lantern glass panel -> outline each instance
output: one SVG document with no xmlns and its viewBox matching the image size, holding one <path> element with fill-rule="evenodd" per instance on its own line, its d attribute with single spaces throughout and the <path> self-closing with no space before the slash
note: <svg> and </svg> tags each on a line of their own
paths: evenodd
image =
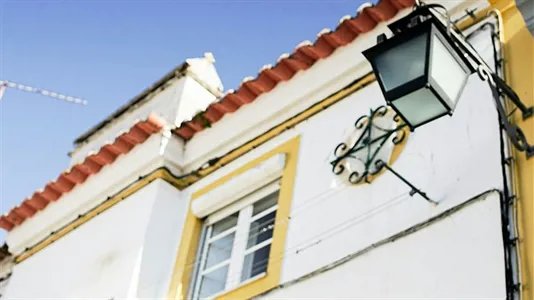
<svg viewBox="0 0 534 300">
<path fill-rule="evenodd" d="M 395 100 L 392 102 L 392 106 L 399 112 L 404 120 L 409 123 L 410 127 L 415 127 L 444 115 L 448 113 L 448 109 L 443 104 L 430 89 L 424 87 Z"/>
<path fill-rule="evenodd" d="M 375 68 L 381 72 L 377 72 L 382 82 L 385 92 L 387 92 L 413 80 L 425 75 L 425 64 L 428 39 L 428 31 L 414 37 L 410 40 L 389 49 L 384 52 L 377 55 L 374 60 Z"/>
<path fill-rule="evenodd" d="M 447 48 L 438 36 L 435 33 L 432 37 L 431 47 L 430 72 L 430 83 L 447 104 L 451 110 L 453 110 L 464 87 L 470 73 L 468 69 L 462 66 L 459 61 Z"/>
</svg>

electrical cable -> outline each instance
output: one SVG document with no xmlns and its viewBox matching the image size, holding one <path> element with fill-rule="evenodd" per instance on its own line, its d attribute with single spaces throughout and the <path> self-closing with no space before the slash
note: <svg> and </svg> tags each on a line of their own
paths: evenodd
<svg viewBox="0 0 534 300">
<path fill-rule="evenodd" d="M 513 224 L 514 236 L 518 238 L 520 237 L 519 232 L 519 218 L 517 201 L 519 201 L 518 192 L 517 182 L 515 179 L 516 170 L 515 165 L 513 162 L 508 165 L 509 170 L 508 175 L 511 187 L 511 197 L 516 197 L 516 201 L 511 204 L 513 212 L 512 218 Z M 499 51 L 498 53 L 500 57 L 497 64 L 496 62 L 496 70 L 498 70 L 500 65 L 502 79 L 506 81 L 506 72 L 503 71 L 505 62 L 504 31 L 503 25 L 504 23 L 500 10 L 494 9 L 490 10 L 487 15 L 494 15 L 497 20 L 498 30 Z M 522 265 L 521 252 L 519 247 L 515 247 L 517 261 L 518 283 L 521 284 L 522 274 Z M 509 117 L 518 109 L 515 106 L 511 112 L 510 111 L 510 103 L 504 99 L 505 110 L 510 113 L 508 115 Z M 507 156 L 512 155 L 513 151 L 511 144 L 506 142 L 507 150 Z M 519 300 L 523 299 L 523 290 L 519 289 Z"/>
<path fill-rule="evenodd" d="M 503 233 L 505 258 L 505 263 L 507 271 L 507 299 L 513 299 L 516 291 L 516 286 L 521 284 L 521 262 L 520 253 L 518 247 L 509 247 L 509 240 L 513 240 L 518 238 L 517 207 L 514 203 L 508 203 L 508 200 L 515 194 L 509 190 L 514 190 L 513 179 L 513 163 L 507 164 L 505 161 L 506 153 L 510 154 L 512 150 L 510 143 L 505 143 L 506 140 L 503 134 L 504 128 L 502 122 L 499 122 L 501 128 L 500 132 L 501 138 L 501 146 L 502 166 L 504 190 L 504 199 L 501 199 L 503 224 Z M 491 42 L 493 50 L 494 67 L 497 75 L 501 67 L 499 63 L 503 61 L 502 53 L 497 50 L 495 40 L 499 41 L 499 49 L 503 49 L 502 36 L 502 32 L 497 30 L 494 24 L 490 23 L 486 23 L 465 37 L 467 41 L 484 30 L 491 29 Z M 496 101 L 504 100 L 501 96 L 497 89 L 490 85 L 492 89 L 492 93 Z M 499 28 L 501 28 L 501 20 L 498 12 L 493 12 L 496 16 Z M 522 299 L 522 292 L 520 288 L 517 293 L 519 299 Z M 512 228 L 513 233 L 507 228 L 510 224 Z M 515 265 L 516 272 L 513 271 L 512 264 Z M 514 251 L 514 257 L 508 251 Z M 509 207 L 512 207 L 512 212 L 509 211 Z M 508 104 L 505 108 L 509 109 Z"/>
<path fill-rule="evenodd" d="M 514 166 L 513 162 L 507 165 L 503 160 L 509 155 L 511 155 L 512 151 L 510 143 L 504 143 L 505 139 L 503 135 L 503 131 L 501 128 L 502 154 L 503 161 L 501 164 L 503 168 L 503 179 L 505 186 L 505 199 L 503 199 L 503 205 L 506 210 L 506 218 L 508 224 L 511 225 L 512 232 L 511 233 L 507 226 L 503 227 L 508 237 L 512 239 L 519 239 L 517 207 L 517 202 L 508 203 L 508 199 L 514 196 L 515 192 L 514 191 L 513 178 Z M 502 40 L 502 33 L 500 13 L 493 11 L 496 16 L 499 27 L 499 34 L 496 34 L 496 29 L 494 25 L 490 23 L 487 23 L 482 26 L 483 29 L 490 27 L 492 34 L 492 42 L 495 66 L 495 71 L 498 75 L 499 70 L 503 70 L 501 65 L 500 67 L 500 63 L 505 61 L 499 57 L 499 52 L 495 44 L 496 39 L 499 43 L 499 49 L 503 49 L 504 44 Z M 510 257 L 515 263 L 517 273 L 511 271 L 513 288 L 512 289 L 512 295 L 515 291 L 515 286 L 517 285 L 521 286 L 521 260 L 519 247 L 514 246 L 512 250 L 515 257 Z M 509 111 L 509 103 L 498 94 L 494 94 L 505 104 L 505 111 Z M 522 289 L 519 287 L 518 294 L 518 299 L 522 300 Z M 511 206 L 512 212 L 508 211 Z M 505 73 L 501 72 L 501 76 Z M 517 110 L 517 106 L 513 111 Z M 506 146 L 506 154 L 504 151 Z M 511 112 L 507 115 L 510 116 Z"/>
<path fill-rule="evenodd" d="M 507 227 L 510 222 L 508 219 L 509 212 L 508 205 L 505 203 L 509 193 L 508 190 L 507 173 L 504 161 L 505 157 L 504 149 L 505 149 L 503 132 L 504 128 L 502 122 L 499 122 L 500 146 L 501 162 L 504 190 L 504 196 L 501 194 L 501 216 L 503 244 L 503 250 L 505 258 L 504 260 L 505 270 L 505 277 L 507 289 L 507 299 L 512 300 L 514 299 L 514 274 L 512 270 L 512 258 L 510 254 L 510 250 L 508 246 L 510 238 L 510 233 Z M 490 85 L 491 90 L 495 101 L 500 101 L 500 95 L 496 88 Z M 490 42 L 494 43 L 493 38 Z"/>
<path fill-rule="evenodd" d="M 512 151 L 510 143 L 506 143 L 502 145 L 503 150 L 502 154 L 503 162 L 501 163 L 503 168 L 503 178 L 505 186 L 505 199 L 503 199 L 504 208 L 506 212 L 506 219 L 508 224 L 512 226 L 512 231 L 511 233 L 507 226 L 503 228 L 508 238 L 514 240 L 519 238 L 518 222 L 517 205 L 517 201 L 513 201 L 512 203 L 508 203 L 508 199 L 514 197 L 514 166 L 513 162 L 506 164 L 504 160 L 507 156 L 511 155 Z M 505 75 L 499 62 L 505 62 L 502 58 L 503 53 L 498 51 L 495 45 L 495 40 L 499 41 L 499 50 L 504 48 L 502 29 L 502 19 L 498 11 L 493 10 L 492 13 L 496 16 L 499 27 L 498 35 L 494 25 L 490 23 L 487 23 L 482 26 L 482 30 L 488 27 L 491 29 L 492 44 L 493 48 L 495 67 L 495 72 L 498 74 L 501 69 L 501 76 Z M 514 293 L 516 289 L 515 286 L 521 286 L 521 260 L 519 247 L 513 246 L 511 251 L 514 251 L 515 259 L 511 258 L 515 263 L 517 273 L 511 271 L 513 288 L 511 292 Z M 509 104 L 498 92 L 493 94 L 497 99 L 505 104 L 505 111 L 509 111 Z M 522 299 L 522 291 L 520 287 L 518 293 L 519 299 Z M 505 140 L 503 135 L 502 136 L 503 144 Z M 508 211 L 511 206 L 512 212 Z M 506 154 L 504 151 L 506 146 Z M 501 136 L 503 132 L 501 129 Z M 513 278 L 515 274 L 517 277 Z M 499 52 L 501 56 L 499 58 Z"/>
</svg>

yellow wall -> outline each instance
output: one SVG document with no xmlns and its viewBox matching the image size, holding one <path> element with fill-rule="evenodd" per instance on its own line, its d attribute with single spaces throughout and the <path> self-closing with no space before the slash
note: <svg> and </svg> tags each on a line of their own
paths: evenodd
<svg viewBox="0 0 534 300">
<path fill-rule="evenodd" d="M 503 20 L 505 49 L 504 47 L 506 77 L 507 81 L 519 96 L 524 104 L 528 106 L 534 106 L 534 39 L 526 26 L 524 19 L 516 5 L 514 0 L 491 0 L 492 8 L 498 9 L 502 13 Z M 518 152 L 514 150 L 514 159 L 516 167 L 515 180 L 516 191 L 518 198 L 517 204 L 519 219 L 519 232 L 520 238 L 519 243 L 522 262 L 521 266 L 523 291 L 523 299 L 534 299 L 534 180 L 534 157 L 527 160 L 524 152 Z M 516 112 L 514 122 L 522 128 L 530 144 L 534 144 L 534 116 L 527 120 L 522 120 L 521 113 Z"/>
<path fill-rule="evenodd" d="M 248 299 L 272 289 L 279 285 L 283 254 L 285 249 L 285 242 L 287 230 L 287 220 L 289 216 L 297 165 L 297 160 L 300 137 L 296 137 L 282 145 L 256 159 L 249 162 L 237 170 L 225 176 L 204 188 L 194 193 L 190 205 L 197 198 L 202 195 L 225 183 L 232 178 L 256 166 L 276 154 L 281 153 L 286 153 L 286 165 L 283 171 L 277 212 L 275 221 L 277 225 L 273 235 L 268 267 L 266 276 L 221 295 L 216 299 Z M 202 220 L 195 217 L 189 208 L 178 252 L 167 299 L 186 299 L 188 292 L 191 275 L 196 256 L 202 224 Z"/>
</svg>

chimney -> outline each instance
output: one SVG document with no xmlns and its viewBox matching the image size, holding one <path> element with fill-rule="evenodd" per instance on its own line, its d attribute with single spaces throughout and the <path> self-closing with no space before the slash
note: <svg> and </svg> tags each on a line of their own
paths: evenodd
<svg viewBox="0 0 534 300">
<path fill-rule="evenodd" d="M 215 59 L 212 53 L 207 52 L 200 58 L 190 58 L 157 81 L 127 103 L 114 112 L 104 120 L 94 126 L 85 133 L 75 140 L 75 149 L 70 153 L 72 166 L 82 160 L 91 152 L 99 149 L 107 143 L 114 140 L 120 133 L 128 130 L 139 120 L 146 119 L 151 113 L 155 113 L 166 120 L 170 124 L 179 125 L 184 121 L 190 120 L 197 113 L 204 110 L 221 96 L 223 91 L 223 86 L 214 65 Z"/>
<path fill-rule="evenodd" d="M 177 126 L 184 121 L 191 119 L 197 113 L 206 109 L 212 103 L 223 95 L 223 87 L 222 82 L 218 75 L 214 65 L 215 59 L 212 53 L 208 52 L 201 58 L 194 58 L 186 60 L 187 67 L 186 72 L 186 80 L 175 119 L 173 123 Z"/>
</svg>

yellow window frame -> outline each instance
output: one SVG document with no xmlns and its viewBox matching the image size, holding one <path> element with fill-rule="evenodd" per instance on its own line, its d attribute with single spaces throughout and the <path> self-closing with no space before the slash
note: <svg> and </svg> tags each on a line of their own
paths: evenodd
<svg viewBox="0 0 534 300">
<path fill-rule="evenodd" d="M 232 178 L 249 170 L 275 155 L 284 153 L 286 157 L 286 164 L 282 173 L 281 183 L 278 206 L 275 222 L 276 226 L 274 232 L 266 275 L 218 296 L 215 299 L 248 299 L 273 289 L 279 285 L 283 260 L 289 217 L 294 185 L 300 141 L 300 136 L 297 136 L 246 164 L 238 169 L 197 191 L 192 195 L 174 267 L 167 299 L 186 299 L 189 292 L 189 286 L 199 243 L 203 220 L 192 214 L 191 205 L 196 199 L 228 181 Z"/>
</svg>

